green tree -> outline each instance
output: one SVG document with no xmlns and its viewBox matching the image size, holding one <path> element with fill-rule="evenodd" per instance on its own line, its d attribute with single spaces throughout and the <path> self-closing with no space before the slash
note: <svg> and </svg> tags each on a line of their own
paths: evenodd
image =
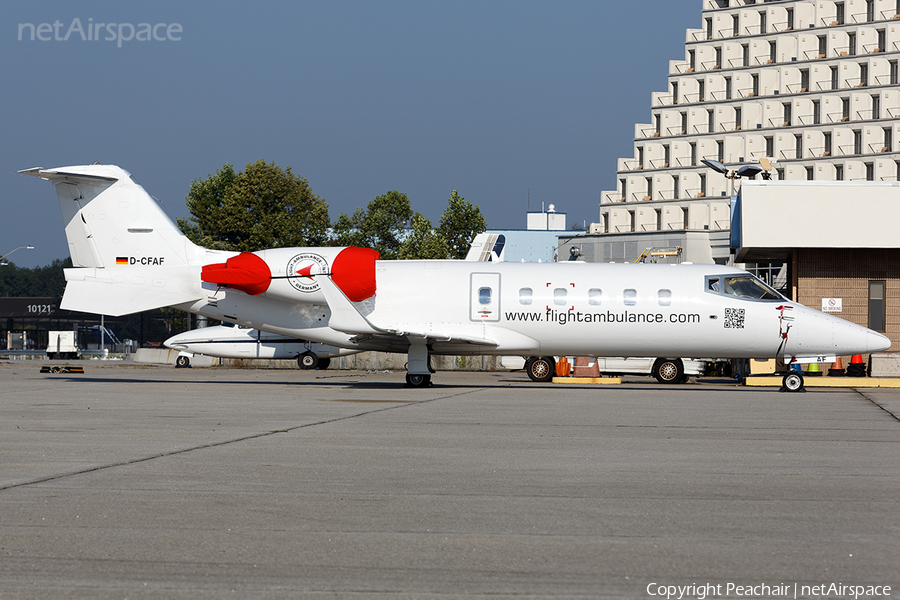
<svg viewBox="0 0 900 600">
<path fill-rule="evenodd" d="M 445 239 L 449 253 L 449 258 L 456 259 L 464 259 L 475 236 L 486 229 L 486 222 L 477 205 L 473 205 L 458 194 L 454 189 L 448 201 L 448 206 L 441 217 L 437 232 Z"/>
<path fill-rule="evenodd" d="M 432 226 L 430 221 L 419 213 L 415 213 L 411 220 L 411 229 L 408 236 L 403 242 L 398 254 L 398 258 L 406 260 L 417 259 L 426 259 L 430 260 L 447 259 L 449 252 L 446 240 Z"/>
<path fill-rule="evenodd" d="M 351 217 L 342 213 L 332 227 L 334 236 L 332 241 L 335 245 L 368 247 L 377 250 L 384 261 L 398 258 L 405 234 L 406 223 L 414 216 L 407 195 L 396 191 L 390 191 L 371 200 L 365 210 L 358 208 Z"/>
<path fill-rule="evenodd" d="M 0 296 L 13 297 L 52 297 L 58 305 L 65 287 L 65 281 L 63 269 L 72 267 L 71 259 L 67 258 L 63 260 L 57 259 L 47 266 L 31 268 L 18 267 L 12 262 L 0 267 Z"/>
<path fill-rule="evenodd" d="M 215 174 L 205 179 L 193 181 L 186 198 L 191 217 L 177 219 L 179 227 L 194 242 L 206 248 L 239 251 L 254 251 L 267 248 L 316 246 L 325 245 L 330 221 L 326 202 L 312 193 L 307 180 L 294 175 L 289 167 L 282 169 L 275 164 L 260 160 L 247 165 L 244 172 L 236 173 L 231 165 L 227 164 Z"/>
</svg>

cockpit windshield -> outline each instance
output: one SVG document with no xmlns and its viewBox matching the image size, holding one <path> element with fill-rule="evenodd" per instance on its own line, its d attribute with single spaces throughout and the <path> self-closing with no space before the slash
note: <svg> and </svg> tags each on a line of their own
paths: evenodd
<svg viewBox="0 0 900 600">
<path fill-rule="evenodd" d="M 707 291 L 720 294 L 755 300 L 784 300 L 784 297 L 757 278 L 751 275 L 739 275 L 735 276 L 707 277 Z"/>
</svg>

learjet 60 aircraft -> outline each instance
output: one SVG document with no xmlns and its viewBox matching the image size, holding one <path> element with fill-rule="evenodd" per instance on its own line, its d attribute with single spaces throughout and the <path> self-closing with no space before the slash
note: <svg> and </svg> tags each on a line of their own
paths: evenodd
<svg viewBox="0 0 900 600">
<path fill-rule="evenodd" d="M 61 308 L 117 316 L 168 306 L 247 327 L 353 350 L 375 350 L 407 354 L 407 385 L 430 386 L 429 354 L 528 356 L 531 374 L 544 380 L 553 376 L 554 355 L 755 358 L 781 358 L 785 363 L 826 362 L 836 355 L 864 354 L 888 349 L 891 341 L 878 333 L 786 299 L 744 270 L 716 265 L 661 264 L 523 263 L 440 260 L 382 261 L 373 249 L 350 247 L 281 248 L 240 253 L 205 249 L 192 243 L 127 171 L 108 164 L 21 171 L 53 183 L 61 208 L 73 266 L 65 271 L 67 284 Z M 787 375 L 788 389 L 802 389 L 802 377 Z"/>
</svg>

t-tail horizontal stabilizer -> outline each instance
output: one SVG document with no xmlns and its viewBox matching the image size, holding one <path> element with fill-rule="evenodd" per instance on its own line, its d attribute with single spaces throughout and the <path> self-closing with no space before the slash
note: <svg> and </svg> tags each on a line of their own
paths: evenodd
<svg viewBox="0 0 900 600">
<path fill-rule="evenodd" d="M 134 267 L 101 269 L 89 268 L 64 269 L 67 283 L 60 308 L 82 312 L 118 316 L 198 301 L 204 296 L 199 283 L 199 267 L 186 267 L 152 268 L 143 269 Z"/>
</svg>

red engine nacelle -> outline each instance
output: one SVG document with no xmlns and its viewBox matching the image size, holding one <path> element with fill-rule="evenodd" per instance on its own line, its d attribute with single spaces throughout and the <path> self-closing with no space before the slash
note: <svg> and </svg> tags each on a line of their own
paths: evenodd
<svg viewBox="0 0 900 600">
<path fill-rule="evenodd" d="M 379 253 L 371 248 L 347 247 L 340 250 L 330 263 L 330 273 L 312 273 L 310 265 L 294 273 L 287 274 L 286 277 L 300 276 L 307 278 L 331 275 L 333 281 L 351 301 L 358 302 L 374 296 L 376 289 L 375 262 L 379 257 Z M 272 280 L 272 270 L 267 262 L 257 254 L 245 252 L 228 259 L 225 263 L 208 264 L 202 268 L 201 277 L 202 281 L 243 291 L 249 295 L 260 295 L 268 290 Z M 307 249 L 280 249 L 276 251 L 264 251 L 264 253 L 276 253 L 283 254 L 285 250 L 294 252 Z"/>
</svg>

